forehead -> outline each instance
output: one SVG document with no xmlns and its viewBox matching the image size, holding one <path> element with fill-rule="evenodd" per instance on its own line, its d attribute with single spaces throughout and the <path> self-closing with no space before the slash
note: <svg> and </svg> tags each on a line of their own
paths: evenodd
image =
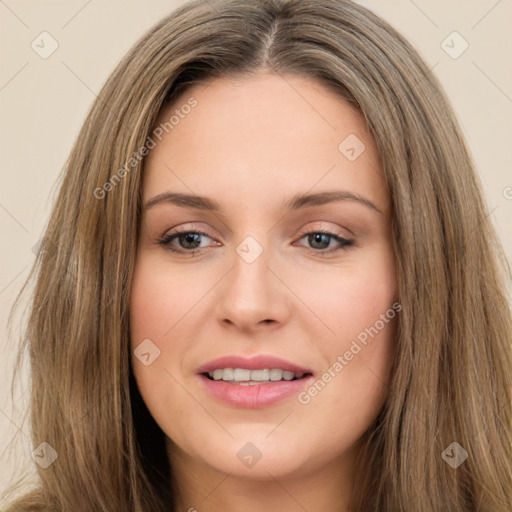
<svg viewBox="0 0 512 512">
<path fill-rule="evenodd" d="M 216 79 L 206 84 L 192 85 L 162 111 L 155 126 L 161 128 L 161 138 L 146 158 L 144 174 L 144 195 L 146 199 L 168 189 L 204 195 L 216 194 L 220 200 L 238 199 L 281 200 L 286 196 L 312 189 L 323 190 L 349 188 L 352 192 L 364 194 L 384 207 L 389 200 L 375 143 L 360 112 L 313 77 L 263 73 L 255 76 Z"/>
</svg>

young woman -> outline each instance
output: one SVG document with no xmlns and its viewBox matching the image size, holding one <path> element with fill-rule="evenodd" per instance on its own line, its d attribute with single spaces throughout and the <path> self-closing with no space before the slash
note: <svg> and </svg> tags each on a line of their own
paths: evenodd
<svg viewBox="0 0 512 512">
<path fill-rule="evenodd" d="M 505 292 L 505 265 L 464 140 L 440 86 L 413 48 L 383 20 L 356 4 L 342 0 L 199 0 L 183 6 L 152 28 L 123 59 L 99 94 L 72 150 L 32 277 L 37 278 L 24 344 L 29 350 L 32 375 L 31 423 L 39 485 L 11 503 L 7 510 L 113 511 L 256 511 L 503 512 L 511 510 L 512 484 L 511 315 Z"/>
</svg>

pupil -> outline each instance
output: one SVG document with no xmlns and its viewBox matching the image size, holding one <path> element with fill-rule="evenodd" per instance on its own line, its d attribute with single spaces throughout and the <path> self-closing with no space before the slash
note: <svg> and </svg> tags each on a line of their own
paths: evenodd
<svg viewBox="0 0 512 512">
<path fill-rule="evenodd" d="M 186 247 L 184 248 L 195 248 L 200 245 L 200 240 L 198 240 L 199 236 L 201 236 L 197 233 L 187 233 L 183 235 L 180 235 L 180 243 Z M 190 243 L 193 243 L 193 247 L 188 247 L 190 246 L 186 245 Z M 197 245 L 194 245 L 194 240 L 192 239 L 196 238 Z"/>
<path fill-rule="evenodd" d="M 321 233 L 317 233 L 315 234 L 309 235 L 309 242 L 313 247 L 322 249 L 328 247 L 330 235 Z M 322 244 L 322 238 L 325 243 L 324 246 L 319 247 L 315 247 L 315 244 L 318 242 L 321 246 Z"/>
</svg>

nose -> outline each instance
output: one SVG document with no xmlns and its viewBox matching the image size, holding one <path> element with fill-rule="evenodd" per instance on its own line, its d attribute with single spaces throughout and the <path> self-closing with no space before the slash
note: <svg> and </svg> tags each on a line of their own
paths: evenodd
<svg viewBox="0 0 512 512">
<path fill-rule="evenodd" d="M 217 310 L 217 319 L 227 327 L 235 328 L 245 333 L 255 333 L 262 330 L 274 329 L 286 323 L 290 314 L 290 292 L 274 268 L 267 251 L 263 249 L 263 252 L 254 259 L 245 257 L 243 252 L 236 252 L 233 259 L 233 266 L 218 289 L 219 299 Z"/>
</svg>

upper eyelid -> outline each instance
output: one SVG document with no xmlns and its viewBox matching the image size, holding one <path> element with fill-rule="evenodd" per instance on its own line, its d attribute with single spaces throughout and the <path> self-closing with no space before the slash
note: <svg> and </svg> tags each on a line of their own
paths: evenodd
<svg viewBox="0 0 512 512">
<path fill-rule="evenodd" d="M 310 221 L 304 225 L 306 226 L 297 230 L 302 233 L 314 232 L 316 228 L 320 230 L 327 230 L 335 235 L 340 230 L 348 232 L 352 236 L 356 236 L 355 233 L 345 226 L 343 227 L 338 226 L 336 227 L 326 227 L 324 223 L 331 224 L 335 224 L 331 221 L 323 220 L 319 220 L 315 221 Z M 211 228 L 200 228 L 193 224 L 207 224 L 201 221 L 191 221 L 168 229 L 163 236 L 165 236 L 170 232 L 200 232 L 214 239 L 215 235 L 211 235 L 206 231 Z M 232 234 L 233 232 L 230 228 L 229 232 Z"/>
<path fill-rule="evenodd" d="M 164 233 L 161 237 L 165 237 L 171 234 L 190 233 L 198 233 L 207 236 L 211 238 L 215 238 L 215 236 L 208 233 L 207 230 L 195 227 L 187 227 L 180 226 L 171 228 Z M 307 234 L 319 232 L 336 235 L 344 238 L 344 235 L 338 233 L 339 229 L 322 226 L 321 227 L 313 226 L 305 227 L 298 230 L 300 234 Z M 345 230 L 350 232 L 353 235 L 346 227 Z"/>
<path fill-rule="evenodd" d="M 340 232 L 340 228 L 329 227 L 316 225 L 314 226 L 307 226 L 305 227 L 300 229 L 299 232 L 302 235 L 313 233 L 324 233 L 333 235 L 337 236 L 341 238 L 348 238 Z M 352 235 L 350 236 L 355 236 L 351 231 L 344 227 L 343 230 L 347 231 Z"/>
</svg>

